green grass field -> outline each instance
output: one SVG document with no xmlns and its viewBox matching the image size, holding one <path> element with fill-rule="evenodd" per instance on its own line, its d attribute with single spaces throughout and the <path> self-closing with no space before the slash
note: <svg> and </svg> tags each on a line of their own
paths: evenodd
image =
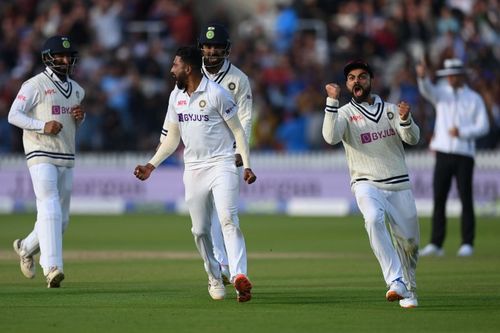
<svg viewBox="0 0 500 333">
<path fill-rule="evenodd" d="M 35 279 L 27 280 L 20 273 L 18 260 L 11 248 L 12 241 L 27 234 L 32 228 L 34 215 L 0 215 L 0 332 L 226 332 L 498 332 L 500 327 L 500 220 L 480 219 L 477 226 L 476 252 L 473 258 L 457 258 L 455 254 L 459 244 L 459 224 L 457 220 L 450 220 L 444 258 L 421 258 L 418 269 L 419 309 L 401 309 L 397 303 L 389 303 L 384 298 L 386 290 L 378 264 L 370 249 L 361 218 L 357 216 L 346 218 L 309 218 L 245 215 L 241 217 L 249 254 L 249 275 L 254 285 L 252 302 L 237 304 L 233 289 L 228 289 L 226 301 L 212 301 L 206 290 L 207 278 L 192 239 L 188 217 L 171 215 L 73 216 L 64 241 L 66 279 L 61 289 L 47 289 L 39 265 Z M 422 245 L 428 241 L 429 219 L 421 219 Z"/>
</svg>

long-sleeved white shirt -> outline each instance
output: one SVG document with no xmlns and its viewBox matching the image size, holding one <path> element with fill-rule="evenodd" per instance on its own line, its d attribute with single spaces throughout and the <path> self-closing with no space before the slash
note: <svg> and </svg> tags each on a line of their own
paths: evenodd
<svg viewBox="0 0 500 333">
<path fill-rule="evenodd" d="M 333 145 L 342 141 L 345 151 L 351 179 L 351 186 L 355 183 L 364 181 L 372 183 L 376 187 L 386 190 L 399 190 L 411 188 L 404 153 L 403 141 L 411 145 L 418 143 L 420 136 L 420 130 L 410 116 L 406 121 L 400 120 L 398 109 L 396 105 L 382 101 L 378 95 L 372 95 L 375 102 L 371 105 L 364 103 L 358 103 L 352 100 L 339 109 L 337 100 L 327 98 L 322 133 L 326 142 Z"/>
<path fill-rule="evenodd" d="M 466 85 L 456 90 L 451 87 L 447 82 L 439 85 L 433 85 L 428 78 L 418 78 L 418 84 L 419 90 L 423 97 L 427 99 L 435 108 L 436 116 L 433 136 L 429 147 L 433 150 L 445 153 L 449 153 L 473 157 L 475 153 L 475 139 L 488 133 L 489 127 L 488 117 L 484 102 L 481 96 Z M 454 127 L 458 128 L 459 133 L 459 137 L 454 137 L 449 134 L 449 130 Z"/>
<path fill-rule="evenodd" d="M 76 129 L 79 124 L 70 113 L 72 107 L 79 105 L 84 97 L 85 91 L 79 84 L 69 78 L 64 83 L 47 67 L 45 71 L 24 82 L 13 103 L 9 112 L 8 119 L 9 123 L 23 129 L 23 143 L 26 156 L 29 166 L 39 163 L 49 163 L 60 166 L 73 167 L 75 158 L 75 141 Z M 45 123 L 52 120 L 56 120 L 62 124 L 64 128 L 56 135 L 43 134 Z"/>
</svg>

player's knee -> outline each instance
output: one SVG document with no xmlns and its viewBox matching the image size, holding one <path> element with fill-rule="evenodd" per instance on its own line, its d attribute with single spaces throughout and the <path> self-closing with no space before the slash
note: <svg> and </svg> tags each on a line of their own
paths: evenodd
<svg viewBox="0 0 500 333">
<path fill-rule="evenodd" d="M 383 210 L 376 210 L 366 213 L 364 213 L 365 226 L 367 229 L 375 227 L 381 227 L 381 226 L 385 227 L 385 215 Z"/>
</svg>

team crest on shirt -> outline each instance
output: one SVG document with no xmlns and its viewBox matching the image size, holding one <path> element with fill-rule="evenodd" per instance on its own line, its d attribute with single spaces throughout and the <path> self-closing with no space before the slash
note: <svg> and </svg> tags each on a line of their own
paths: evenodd
<svg viewBox="0 0 500 333">
<path fill-rule="evenodd" d="M 391 120 L 394 118 L 394 113 L 392 112 L 387 112 L 387 115 L 390 121 Z"/>
<path fill-rule="evenodd" d="M 206 105 L 207 104 L 205 100 L 201 100 L 199 103 L 199 107 L 202 108 L 204 108 Z"/>
<path fill-rule="evenodd" d="M 228 88 L 231 90 L 235 90 L 236 86 L 237 85 L 233 82 L 231 82 L 228 84 Z"/>
</svg>

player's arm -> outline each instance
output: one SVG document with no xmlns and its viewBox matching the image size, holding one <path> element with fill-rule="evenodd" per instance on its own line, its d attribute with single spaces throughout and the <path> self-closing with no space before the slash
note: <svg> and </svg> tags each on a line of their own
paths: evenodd
<svg viewBox="0 0 500 333">
<path fill-rule="evenodd" d="M 419 91 L 422 96 L 434 105 L 437 103 L 439 92 L 435 85 L 433 85 L 429 78 L 427 74 L 427 67 L 424 60 L 416 65 L 415 69 L 417 76 L 417 82 Z"/>
<path fill-rule="evenodd" d="M 249 81 L 247 77 L 242 77 L 239 83 L 239 88 L 237 96 L 236 94 L 236 99 L 238 107 L 238 117 L 240 121 L 244 131 L 246 139 L 247 144 L 249 144 L 251 135 L 252 119 L 253 102 L 252 97 L 251 87 Z M 238 149 L 238 147 L 236 144 L 235 157 L 236 161 L 236 165 L 239 167 L 243 165 L 241 155 Z"/>
<path fill-rule="evenodd" d="M 256 177 L 252 170 L 250 166 L 249 151 L 248 145 L 246 141 L 245 133 L 238 118 L 239 117 L 234 116 L 228 119 L 225 119 L 226 123 L 233 134 L 236 142 L 236 146 L 239 147 L 239 152 L 242 158 L 244 170 L 243 178 L 249 185 L 256 181 Z"/>
<path fill-rule="evenodd" d="M 399 125 L 400 126 L 396 125 L 399 135 L 404 142 L 411 145 L 414 145 L 418 143 L 420 138 L 420 129 L 412 119 L 410 110 L 410 106 L 406 101 L 402 101 L 396 106 L 397 110 L 397 114 L 399 114 Z"/>
<path fill-rule="evenodd" d="M 40 102 L 40 92 L 30 84 L 27 83 L 22 86 L 15 99 L 10 109 L 8 116 L 8 122 L 11 124 L 24 130 L 34 131 L 41 134 L 57 134 L 62 128 L 62 124 L 54 120 L 46 122 L 29 116 L 29 112 Z"/>
<path fill-rule="evenodd" d="M 134 174 L 138 179 L 143 180 L 148 179 L 153 170 L 159 165 L 174 152 L 177 148 L 180 142 L 180 134 L 179 127 L 177 123 L 168 122 L 167 127 L 169 134 L 161 143 L 156 152 L 149 162 L 145 165 L 139 165 L 134 169 Z"/>
<path fill-rule="evenodd" d="M 335 145 L 341 141 L 345 131 L 347 125 L 344 119 L 338 115 L 339 104 L 340 88 L 337 84 L 331 83 L 325 86 L 327 94 L 325 113 L 322 130 L 322 134 L 324 139 L 328 144 Z"/>
</svg>

